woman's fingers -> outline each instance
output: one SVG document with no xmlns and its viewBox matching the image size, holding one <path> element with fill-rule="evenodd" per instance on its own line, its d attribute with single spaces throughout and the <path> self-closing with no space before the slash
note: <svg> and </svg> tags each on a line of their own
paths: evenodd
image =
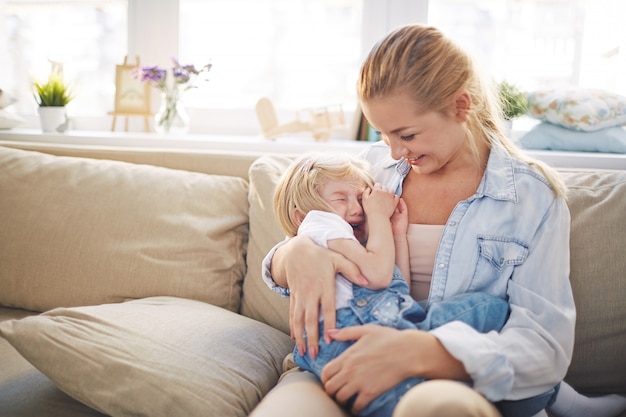
<svg viewBox="0 0 626 417">
<path fill-rule="evenodd" d="M 320 310 L 323 314 L 328 328 L 335 328 L 335 279 L 338 268 L 336 265 L 348 261 L 341 255 L 318 245 L 308 238 L 299 238 L 295 237 L 287 263 L 287 280 L 291 295 L 290 306 L 290 331 L 302 355 L 307 351 L 314 358 L 318 351 Z M 351 267 L 345 265 L 340 268 L 347 269 Z"/>
<path fill-rule="evenodd" d="M 356 284 L 361 286 L 365 286 L 369 284 L 369 281 L 362 274 L 360 270 L 357 265 L 346 258 L 342 255 L 338 253 L 330 251 L 333 255 L 333 261 L 334 267 L 336 272 L 342 275 L 350 281 Z"/>
<path fill-rule="evenodd" d="M 305 310 L 305 330 L 307 342 L 307 348 L 310 356 L 314 359 L 319 351 L 319 315 L 322 292 L 316 297 L 307 296 L 307 304 Z M 333 307 L 334 309 L 334 302 Z"/>
<path fill-rule="evenodd" d="M 308 352 L 314 358 L 319 350 L 319 338 L 324 336 L 329 343 L 331 338 L 319 334 L 320 310 L 323 315 L 325 329 L 332 329 L 336 328 L 335 297 L 335 290 L 336 274 L 341 273 L 349 280 L 359 285 L 367 285 L 368 281 L 361 273 L 358 267 L 341 254 L 315 244 L 310 238 L 296 238 L 292 240 L 288 259 L 285 263 L 288 286 L 290 290 L 290 326 L 291 336 L 295 341 L 301 354 Z"/>
<path fill-rule="evenodd" d="M 324 334 L 319 336 L 324 338 L 325 342 L 328 344 L 332 341 L 328 332 L 336 328 L 336 312 L 334 295 L 327 294 L 326 292 L 323 296 L 321 304 L 322 313 L 324 318 Z"/>
<path fill-rule="evenodd" d="M 334 341 L 355 341 L 352 345 L 338 357 L 328 363 L 322 370 L 321 379 L 327 393 L 340 403 L 345 405 L 349 401 L 354 401 L 350 405 L 353 413 L 358 413 L 378 396 L 410 376 L 410 369 L 407 365 L 409 360 L 416 360 L 411 355 L 411 350 L 414 346 L 412 338 L 407 339 L 409 333 L 395 329 L 372 324 L 350 327 L 331 331 L 330 335 Z"/>
<path fill-rule="evenodd" d="M 290 321 L 289 319 L 291 336 L 295 341 L 296 345 L 298 348 L 298 353 L 302 355 L 306 352 L 306 345 L 304 335 L 304 311 L 299 304 L 299 298 L 296 293 L 292 292 L 290 296 Z"/>
</svg>

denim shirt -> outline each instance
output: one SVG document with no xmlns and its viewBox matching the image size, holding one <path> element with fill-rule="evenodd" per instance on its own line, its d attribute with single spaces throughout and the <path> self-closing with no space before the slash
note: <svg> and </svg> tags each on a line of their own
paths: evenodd
<svg viewBox="0 0 626 417">
<path fill-rule="evenodd" d="M 539 171 L 511 156 L 497 142 L 492 148 L 484 175 L 474 195 L 456 205 L 447 221 L 437 250 L 427 307 L 457 294 L 482 291 L 505 299 L 510 303 L 511 315 L 502 331 L 483 334 L 460 322 L 451 322 L 431 331 L 452 355 L 463 363 L 473 382 L 473 387 L 491 401 L 524 399 L 548 391 L 563 379 L 571 359 L 574 340 L 575 308 L 569 277 L 569 244 L 570 216 L 566 201 L 555 195 L 549 184 Z M 403 180 L 411 168 L 405 160 L 393 160 L 386 144 L 379 142 L 369 146 L 363 155 L 370 163 L 372 173 L 377 181 L 401 194 Z M 264 279 L 274 291 L 287 295 L 289 290 L 275 286 L 268 266 L 279 243 L 264 260 Z"/>
</svg>

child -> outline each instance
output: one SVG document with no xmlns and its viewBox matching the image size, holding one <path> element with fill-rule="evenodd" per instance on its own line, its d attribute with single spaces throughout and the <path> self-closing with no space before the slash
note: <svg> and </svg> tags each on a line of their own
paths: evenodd
<svg viewBox="0 0 626 417">
<path fill-rule="evenodd" d="M 340 275 L 336 279 L 337 328 L 373 323 L 400 329 L 413 328 L 428 330 L 454 320 L 460 320 L 483 332 L 499 330 L 508 317 L 508 305 L 505 300 L 483 293 L 467 293 L 436 304 L 426 312 L 409 294 L 409 268 L 407 232 L 408 222 L 406 207 L 402 199 L 373 182 L 365 162 L 353 158 L 330 155 L 307 155 L 296 161 L 284 174 L 276 189 L 274 203 L 277 219 L 288 236 L 307 235 L 317 243 L 342 254 L 359 266 L 370 283 L 365 287 L 356 286 Z M 294 360 L 297 365 L 319 377 L 324 366 L 353 343 L 332 341 L 328 344 L 322 338 L 318 347 L 295 346 Z M 400 397 L 424 378 L 411 378 L 376 398 L 359 414 L 363 416 L 391 416 Z M 320 317 L 320 334 L 327 332 Z"/>
</svg>

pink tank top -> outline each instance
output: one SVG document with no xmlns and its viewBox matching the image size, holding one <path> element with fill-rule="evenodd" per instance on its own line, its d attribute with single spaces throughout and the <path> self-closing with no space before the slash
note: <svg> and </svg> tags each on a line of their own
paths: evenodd
<svg viewBox="0 0 626 417">
<path fill-rule="evenodd" d="M 410 259 L 411 281 L 411 286 L 410 290 L 412 297 L 418 301 L 422 301 L 427 299 L 429 294 L 436 253 L 444 227 L 443 225 L 409 224 L 407 236 L 408 240 Z"/>
</svg>

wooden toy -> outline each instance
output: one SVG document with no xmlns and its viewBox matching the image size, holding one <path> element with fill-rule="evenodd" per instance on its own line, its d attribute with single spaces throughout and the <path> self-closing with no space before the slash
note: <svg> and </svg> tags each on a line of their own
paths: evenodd
<svg viewBox="0 0 626 417">
<path fill-rule="evenodd" d="M 263 136 L 268 139 L 275 139 L 280 136 L 292 133 L 311 132 L 316 141 L 326 141 L 330 138 L 331 130 L 345 127 L 345 116 L 342 107 L 339 105 L 334 108 L 328 106 L 320 108 L 304 109 L 308 115 L 308 120 L 301 120 L 300 115 L 300 111 L 296 113 L 296 119 L 285 123 L 279 123 L 272 101 L 268 98 L 261 98 L 257 103 L 255 108 L 257 117 L 260 125 Z"/>
</svg>

